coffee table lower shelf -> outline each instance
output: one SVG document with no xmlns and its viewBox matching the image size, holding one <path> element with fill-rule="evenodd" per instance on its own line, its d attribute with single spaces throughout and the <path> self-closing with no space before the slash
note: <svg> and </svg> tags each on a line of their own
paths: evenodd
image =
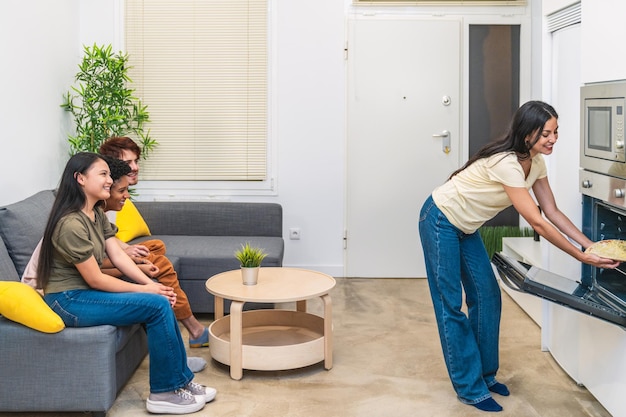
<svg viewBox="0 0 626 417">
<path fill-rule="evenodd" d="M 322 317 L 299 311 L 267 309 L 242 312 L 242 347 L 241 352 L 243 369 L 268 371 L 293 369 L 308 366 L 324 360 L 324 321 Z M 211 323 L 209 330 L 210 353 L 213 358 L 219 362 L 231 366 L 230 316 L 225 316 Z"/>
</svg>

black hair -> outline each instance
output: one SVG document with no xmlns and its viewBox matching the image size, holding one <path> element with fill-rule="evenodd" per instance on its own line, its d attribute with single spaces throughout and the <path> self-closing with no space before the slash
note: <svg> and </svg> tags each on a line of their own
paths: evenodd
<svg viewBox="0 0 626 417">
<path fill-rule="evenodd" d="M 121 177 L 126 175 L 130 173 L 131 171 L 129 164 L 122 160 L 109 156 L 105 155 L 101 155 L 108 164 L 109 165 L 110 175 L 114 183 L 118 181 Z"/>
<path fill-rule="evenodd" d="M 52 235 L 60 219 L 69 214 L 81 210 L 86 202 L 86 196 L 83 189 L 77 181 L 78 174 L 85 174 L 94 163 L 99 159 L 104 160 L 102 156 L 95 153 L 87 152 L 80 152 L 71 157 L 68 161 L 62 174 L 59 186 L 56 193 L 56 197 L 52 207 L 44 233 L 37 269 L 37 288 L 43 288 L 47 285 L 51 269 L 53 252 L 52 243 Z"/>
<path fill-rule="evenodd" d="M 450 177 L 451 178 L 479 159 L 486 158 L 501 152 L 515 152 L 519 160 L 524 160 L 530 158 L 530 150 L 537 142 L 540 138 L 543 128 L 547 121 L 553 118 L 558 119 L 558 115 L 552 106 L 542 101 L 529 101 L 522 105 L 514 114 L 507 133 L 501 138 L 486 145 L 480 149 L 459 169 L 453 173 Z"/>
</svg>

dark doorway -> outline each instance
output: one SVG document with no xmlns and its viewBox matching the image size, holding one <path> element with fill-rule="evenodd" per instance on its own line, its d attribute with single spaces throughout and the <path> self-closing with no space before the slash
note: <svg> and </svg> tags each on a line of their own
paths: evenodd
<svg viewBox="0 0 626 417">
<path fill-rule="evenodd" d="M 503 135 L 506 131 L 513 114 L 520 104 L 519 86 L 520 82 L 520 25 L 469 25 L 469 155 L 473 155 L 477 150 L 487 143 Z M 510 207 L 485 224 L 491 226 L 506 225 L 519 226 L 519 215 L 514 208 Z"/>
</svg>

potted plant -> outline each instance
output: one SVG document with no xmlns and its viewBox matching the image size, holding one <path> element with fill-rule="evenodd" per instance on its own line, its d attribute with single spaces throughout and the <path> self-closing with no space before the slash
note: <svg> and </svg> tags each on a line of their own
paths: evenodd
<svg viewBox="0 0 626 417">
<path fill-rule="evenodd" d="M 131 81 L 128 75 L 128 54 L 113 53 L 111 45 L 99 47 L 95 43 L 92 47 L 85 46 L 83 59 L 75 78 L 78 84 L 65 94 L 61 107 L 73 115 L 75 123 L 75 135 L 68 135 L 70 146 L 70 153 L 74 154 L 81 151 L 98 152 L 101 143 L 111 136 L 128 136 L 137 142 L 142 150 L 141 154 L 144 158 L 157 143 L 150 136 L 144 125 L 149 119 L 147 108 L 139 99 L 133 96 L 134 89 L 129 88 Z"/>
<path fill-rule="evenodd" d="M 249 242 L 241 245 L 241 248 L 235 252 L 235 257 L 239 260 L 242 272 L 243 285 L 256 285 L 258 280 L 258 274 L 261 263 L 267 255 L 261 248 L 251 246 Z"/>
</svg>

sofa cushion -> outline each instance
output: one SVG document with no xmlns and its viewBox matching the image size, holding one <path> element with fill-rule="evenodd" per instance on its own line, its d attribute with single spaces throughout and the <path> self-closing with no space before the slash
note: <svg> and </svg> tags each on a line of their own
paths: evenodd
<svg viewBox="0 0 626 417">
<path fill-rule="evenodd" d="M 18 275 L 12 260 L 9 255 L 8 251 L 3 241 L 0 237 L 0 281 L 20 281 L 19 275 Z"/>
<path fill-rule="evenodd" d="M 33 288 L 26 284 L 19 282 L 13 282 L 5 281 L 0 283 L 0 314 L 9 319 L 36 330 L 46 333 L 56 333 L 64 329 L 65 326 L 62 320 L 45 302 L 39 294 Z"/>
<path fill-rule="evenodd" d="M 166 244 L 166 256 L 179 258 L 179 266 L 177 270 L 180 276 L 187 280 L 205 280 L 217 273 L 240 268 L 239 262 L 235 257 L 234 253 L 243 243 L 248 242 L 253 246 L 262 248 L 268 255 L 263 261 L 261 266 L 282 266 L 282 262 L 284 250 L 284 240 L 280 237 L 238 236 L 188 236 L 166 235 L 154 235 L 149 239 L 160 239 Z M 137 239 L 134 243 L 139 243 L 143 239 Z"/>
<path fill-rule="evenodd" d="M 18 275 L 21 276 L 37 244 L 43 235 L 48 218 L 51 209 L 55 198 L 52 190 L 45 190 L 31 196 L 19 202 L 6 206 L 0 208 L 0 234 L 5 243 Z"/>
<path fill-rule="evenodd" d="M 148 225 L 153 235 L 214 236 L 265 236 L 282 237 L 282 206 L 274 203 L 224 202 L 204 202 L 159 201 L 155 202 L 134 202 L 137 208 Z"/>
<path fill-rule="evenodd" d="M 126 200 L 122 210 L 117 213 L 115 223 L 118 228 L 118 231 L 116 237 L 122 241 L 127 242 L 133 239 L 144 236 L 150 236 L 151 234 L 148 226 L 139 212 L 131 200 Z"/>
</svg>

